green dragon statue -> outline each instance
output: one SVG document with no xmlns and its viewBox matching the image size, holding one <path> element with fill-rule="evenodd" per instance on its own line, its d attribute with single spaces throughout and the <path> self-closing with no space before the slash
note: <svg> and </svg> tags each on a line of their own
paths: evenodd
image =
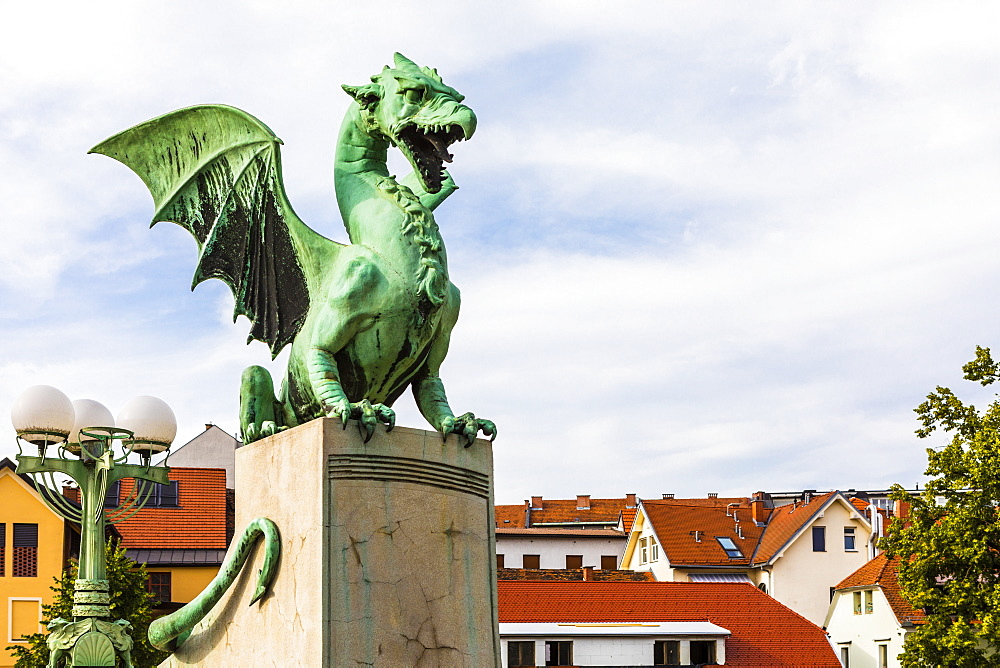
<svg viewBox="0 0 1000 668">
<path fill-rule="evenodd" d="M 327 239 L 306 226 L 289 205 L 282 181 L 278 139 L 267 126 L 243 111 L 222 105 L 193 106 L 147 121 L 105 140 L 90 151 L 116 158 L 137 173 L 149 188 L 156 207 L 152 222 L 174 221 L 196 237 L 200 253 L 192 287 L 211 277 L 223 280 L 236 297 L 234 318 L 244 314 L 252 323 L 249 338 L 267 342 L 274 357 L 290 342 L 288 369 L 277 398 L 269 372 L 259 365 L 245 370 L 241 386 L 241 430 L 247 443 L 322 416 L 359 420 L 367 442 L 380 422 L 391 430 L 396 418 L 390 406 L 410 386 L 422 416 L 445 437 L 456 432 L 468 448 L 480 432 L 495 439 L 496 425 L 470 413 L 454 416 L 439 374 L 459 312 L 460 292 L 449 280 L 445 248 L 432 212 L 457 188 L 443 165 L 452 161 L 449 145 L 473 136 L 477 118 L 456 90 L 444 84 L 438 73 L 396 54 L 393 68 L 387 67 L 366 85 L 342 87 L 354 99 L 341 126 L 336 156 L 335 181 L 338 205 L 351 243 L 347 246 Z M 399 181 L 389 174 L 385 158 L 391 144 L 407 157 L 414 171 Z"/>
</svg>

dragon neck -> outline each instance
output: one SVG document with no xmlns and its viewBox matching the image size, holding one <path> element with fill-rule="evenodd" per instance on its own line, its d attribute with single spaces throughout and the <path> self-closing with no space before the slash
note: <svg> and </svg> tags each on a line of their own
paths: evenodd
<svg viewBox="0 0 1000 668">
<path fill-rule="evenodd" d="M 372 248 L 403 273 L 414 277 L 418 300 L 430 309 L 443 303 L 449 286 L 445 248 L 432 212 L 422 204 L 416 194 L 388 173 L 387 154 L 390 143 L 380 136 L 374 136 L 366 129 L 357 103 L 351 105 L 341 127 L 336 154 L 335 183 L 339 208 L 351 242 Z"/>
</svg>

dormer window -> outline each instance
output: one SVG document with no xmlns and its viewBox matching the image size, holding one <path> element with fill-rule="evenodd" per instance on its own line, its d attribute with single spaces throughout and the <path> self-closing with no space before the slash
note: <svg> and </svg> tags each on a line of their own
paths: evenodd
<svg viewBox="0 0 1000 668">
<path fill-rule="evenodd" d="M 734 559 L 739 559 L 744 557 L 741 551 L 731 538 L 727 537 L 722 537 L 716 536 L 716 539 L 729 558 Z"/>
</svg>

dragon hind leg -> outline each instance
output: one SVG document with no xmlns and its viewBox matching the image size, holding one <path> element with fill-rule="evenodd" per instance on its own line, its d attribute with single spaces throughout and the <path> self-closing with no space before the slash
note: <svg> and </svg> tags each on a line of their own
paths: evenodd
<svg viewBox="0 0 1000 668">
<path fill-rule="evenodd" d="M 260 366 L 251 366 L 244 370 L 241 380 L 240 397 L 240 425 L 244 443 L 249 443 L 274 434 L 287 428 L 281 407 L 275 396 L 273 381 L 268 370 Z"/>
</svg>

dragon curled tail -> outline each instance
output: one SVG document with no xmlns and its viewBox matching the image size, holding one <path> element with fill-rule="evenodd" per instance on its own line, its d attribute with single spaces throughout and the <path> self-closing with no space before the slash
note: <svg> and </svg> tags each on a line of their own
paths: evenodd
<svg viewBox="0 0 1000 668">
<path fill-rule="evenodd" d="M 234 549 L 230 551 L 218 574 L 206 588 L 193 600 L 174 612 L 153 621 L 149 626 L 148 639 L 153 646 L 163 651 L 174 652 L 188 639 L 194 626 L 211 610 L 236 579 L 256 543 L 263 537 L 265 551 L 263 564 L 258 574 L 256 589 L 250 605 L 260 600 L 267 591 L 276 573 L 280 554 L 280 538 L 278 529 L 274 522 L 266 518 L 256 518 L 247 526 Z"/>
</svg>

